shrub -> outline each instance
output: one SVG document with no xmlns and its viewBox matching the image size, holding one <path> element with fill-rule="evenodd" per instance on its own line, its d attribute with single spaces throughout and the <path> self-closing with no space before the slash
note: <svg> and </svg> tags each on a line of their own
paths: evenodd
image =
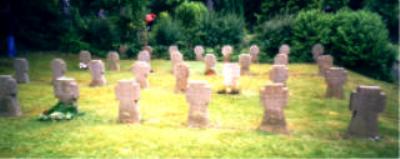
<svg viewBox="0 0 400 159">
<path fill-rule="evenodd" d="M 14 0 L 12 1 L 1 1 L 0 4 L 1 15 L 3 20 L 2 25 L 8 27 L 1 28 L 0 32 L 13 33 L 16 39 L 17 47 L 25 47 L 30 50 L 54 50 L 58 49 L 60 41 L 58 38 L 55 38 L 63 32 L 65 28 L 63 25 L 63 18 L 61 13 L 58 9 L 58 2 L 56 1 L 39 0 L 35 1 Z M 7 10 L 11 10 L 11 15 L 9 18 L 8 15 Z"/>
<path fill-rule="evenodd" d="M 259 16 L 259 22 L 262 22 L 278 15 L 287 15 L 294 14 L 304 9 L 319 8 L 320 2 L 320 0 L 290 0 L 286 1 L 276 0 L 264 0 L 261 5 L 261 13 Z"/>
<path fill-rule="evenodd" d="M 244 0 L 215 0 L 214 3 L 213 8 L 216 12 L 224 14 L 235 14 L 239 16 L 242 16 L 244 13 L 244 4 L 245 6 Z M 251 0 L 253 1 L 250 3 L 254 3 L 255 0 Z M 256 8 L 251 8 L 254 9 Z"/>
<path fill-rule="evenodd" d="M 321 43 L 324 45 L 326 54 L 330 54 L 334 56 L 336 64 L 340 65 L 372 77 L 383 80 L 391 80 L 390 75 L 390 69 L 397 53 L 396 50 L 389 46 L 388 33 L 380 16 L 374 13 L 366 11 L 355 11 L 341 10 L 334 14 L 330 13 L 325 13 L 319 10 L 301 11 L 296 17 L 294 21 L 289 18 L 274 18 L 258 26 L 257 30 L 259 34 L 255 39 L 262 44 L 263 51 L 267 51 L 267 59 L 261 53 L 261 60 L 264 61 L 268 60 L 268 56 L 273 56 L 276 52 L 279 46 L 283 43 L 288 43 L 291 47 L 291 61 L 296 62 L 307 62 L 312 61 L 311 49 L 314 44 Z"/>
<path fill-rule="evenodd" d="M 14 22 L 13 29 L 18 47 L 25 47 L 31 50 L 39 49 L 43 51 L 50 50 L 56 50 L 77 52 L 82 49 L 89 49 L 95 54 L 102 55 L 109 50 L 114 49 L 121 43 L 142 43 L 143 39 L 137 35 L 144 30 L 144 14 L 145 0 L 137 0 L 133 1 L 123 0 L 103 0 L 81 1 L 70 1 L 69 12 L 63 12 L 63 1 L 55 0 L 50 1 L 46 0 L 29 1 L 19 0 L 0 2 L 0 10 L 8 7 L 12 8 Z M 106 19 L 100 19 L 95 16 L 100 9 L 106 10 Z"/>
<path fill-rule="evenodd" d="M 151 12 L 156 13 L 156 14 L 161 12 L 166 11 L 172 13 L 176 7 L 180 5 L 181 4 L 187 0 L 149 0 L 148 2 L 148 6 L 151 10 Z"/>
<path fill-rule="evenodd" d="M 291 61 L 297 61 L 308 62 L 312 61 L 312 57 L 310 54 L 310 50 L 314 44 L 319 43 L 323 44 L 327 49 L 329 48 L 331 43 L 330 39 L 332 31 L 333 25 L 332 23 L 334 16 L 333 14 L 326 14 L 321 11 L 317 10 L 309 10 L 311 11 L 306 11 L 299 13 L 294 22 L 293 29 L 293 33 L 291 42 L 292 48 L 291 57 Z"/>
<path fill-rule="evenodd" d="M 164 18 L 159 19 L 155 25 L 154 26 L 150 36 L 151 36 L 151 42 L 156 45 L 161 45 L 168 46 L 173 44 L 182 43 L 184 42 L 184 30 L 179 21 L 173 20 L 168 16 L 164 14 Z"/>
<path fill-rule="evenodd" d="M 355 12 L 347 11 L 341 11 L 336 14 L 333 24 L 334 31 L 330 39 L 331 46 L 329 50 L 333 55 L 339 64 L 356 70 L 379 79 L 388 79 L 389 75 L 389 69 L 394 60 L 394 54 L 388 47 L 388 32 L 380 16 L 374 13 L 366 11 L 359 11 Z"/>
<path fill-rule="evenodd" d="M 196 30 L 194 34 L 191 35 L 192 39 L 189 41 L 193 41 L 194 44 L 199 44 L 207 46 L 214 46 L 227 44 L 234 45 L 238 45 L 243 40 L 244 34 L 244 29 L 245 23 L 243 18 L 233 14 L 220 15 L 220 14 L 211 13 L 207 17 L 203 18 L 200 24 Z"/>
<path fill-rule="evenodd" d="M 142 50 L 143 46 L 142 44 L 136 43 L 129 43 L 128 45 L 128 49 L 126 53 L 128 55 L 126 56 L 130 58 L 134 58 L 136 59 L 138 53 Z"/>
<path fill-rule="evenodd" d="M 273 17 L 280 15 L 287 15 L 296 14 L 301 11 L 311 10 L 315 9 L 323 11 L 325 7 L 329 6 L 333 12 L 347 6 L 349 2 L 349 0 L 289 0 L 285 1 L 275 0 L 263 0 L 262 4 L 261 5 L 261 13 L 258 17 L 259 22 L 263 22 Z"/>
<path fill-rule="evenodd" d="M 85 35 L 83 41 L 87 41 L 90 45 L 90 49 L 89 50 L 95 54 L 102 57 L 105 57 L 107 51 L 112 49 L 114 45 L 120 43 L 118 38 L 118 34 L 115 25 L 108 19 L 92 18 L 88 18 L 87 24 L 87 28 L 84 29 Z"/>
<path fill-rule="evenodd" d="M 399 6 L 398 8 L 399 3 L 398 0 L 378 0 L 380 1 L 374 0 L 365 0 L 365 8 L 372 11 L 377 13 L 382 16 L 383 20 L 387 26 L 390 32 L 390 36 L 392 40 L 397 42 L 399 37 L 399 29 L 398 31 L 399 25 L 399 21 L 398 17 L 399 13 Z"/>
<path fill-rule="evenodd" d="M 255 38 L 256 38 L 261 45 L 262 50 L 263 50 L 261 55 L 260 53 L 260 61 L 267 61 L 271 59 L 278 51 L 280 45 L 286 43 L 291 43 L 292 35 L 292 26 L 294 21 L 294 17 L 292 16 L 278 16 L 270 20 L 265 22 L 257 27 L 255 32 L 257 33 Z"/>
<path fill-rule="evenodd" d="M 169 46 L 163 45 L 157 45 L 153 47 L 153 51 L 152 58 L 159 58 L 168 59 L 170 58 L 168 52 Z M 195 59 L 195 54 L 194 56 L 193 48 L 189 47 L 185 45 L 180 44 L 179 46 L 178 44 L 179 51 L 182 53 L 185 60 L 191 60 Z"/>
<path fill-rule="evenodd" d="M 144 31 L 145 27 L 145 23 L 142 17 L 145 17 L 145 13 L 142 0 L 136 0 L 134 1 L 130 1 L 128 4 L 127 2 L 120 4 L 120 5 L 124 7 L 121 7 L 120 10 L 117 10 L 118 15 L 117 13 L 114 17 L 111 17 L 116 19 L 116 22 L 117 30 L 119 34 L 119 41 L 123 43 L 137 43 L 143 45 L 144 45 L 144 41 L 141 36 L 137 36 L 142 32 Z"/>
<path fill-rule="evenodd" d="M 323 3 L 319 6 L 323 7 L 320 9 L 323 9 L 328 6 L 331 7 L 332 11 L 336 11 L 344 7 L 347 7 L 349 3 L 349 0 L 321 0 L 321 3 Z"/>
<path fill-rule="evenodd" d="M 165 21 L 171 21 L 172 19 L 168 12 L 161 12 L 159 15 L 158 22 Z"/>
<path fill-rule="evenodd" d="M 149 35 L 150 35 L 150 43 L 153 47 L 153 57 L 162 58 L 169 58 L 168 51 L 168 47 L 171 45 L 178 45 L 182 46 L 182 45 L 186 44 L 185 38 L 184 33 L 185 35 L 185 31 L 183 28 L 180 23 L 180 21 L 173 20 L 167 12 L 161 12 L 157 21 L 154 25 L 152 30 Z"/>
<path fill-rule="evenodd" d="M 83 36 L 79 34 L 77 30 L 74 28 L 70 28 L 68 31 L 61 36 L 60 37 L 60 45 L 61 43 L 60 49 L 70 51 L 75 53 L 80 51 L 81 50 L 86 50 L 90 49 L 90 45 L 82 40 Z"/>
<path fill-rule="evenodd" d="M 76 53 L 80 51 L 81 50 L 89 50 L 90 46 L 88 42 L 83 41 L 84 35 L 84 29 L 83 29 L 86 24 L 84 20 L 81 17 L 78 12 L 79 11 L 75 9 L 71 11 L 72 18 L 68 19 L 65 19 L 63 23 L 64 29 L 63 27 L 64 32 L 59 36 L 60 44 L 60 49 L 64 51 L 67 51 Z"/>
<path fill-rule="evenodd" d="M 246 21 L 247 27 L 249 30 L 253 31 L 254 27 L 256 26 L 257 20 L 257 15 L 259 15 L 261 11 L 261 4 L 263 0 L 252 0 L 251 3 L 243 3 L 244 11 L 244 16 Z"/>
<path fill-rule="evenodd" d="M 157 47 L 154 50 L 156 56 L 161 57 L 168 57 L 168 47 L 173 44 L 178 45 L 180 50 L 183 54 L 186 59 L 194 59 L 193 47 L 196 45 L 201 45 L 218 48 L 215 50 L 219 50 L 220 46 L 226 44 L 234 45 L 236 46 L 242 42 L 244 35 L 244 26 L 245 24 L 243 18 L 233 14 L 224 15 L 220 14 L 208 14 L 206 17 L 202 18 L 197 27 L 195 27 L 192 29 L 185 29 L 183 25 L 180 22 L 180 20 L 174 20 L 166 13 L 161 13 L 159 19 L 155 25 L 153 30 L 151 34 L 151 41 L 152 45 Z"/>
<path fill-rule="evenodd" d="M 206 15 L 208 12 L 207 8 L 205 7 L 203 3 L 199 2 L 184 2 L 176 8 L 175 13 L 177 20 L 181 21 L 181 24 L 186 28 L 193 28 L 197 26 L 200 22 Z"/>
</svg>

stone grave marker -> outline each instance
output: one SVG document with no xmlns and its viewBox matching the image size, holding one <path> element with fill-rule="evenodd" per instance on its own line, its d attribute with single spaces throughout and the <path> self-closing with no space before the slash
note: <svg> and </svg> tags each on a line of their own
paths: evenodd
<svg viewBox="0 0 400 159">
<path fill-rule="evenodd" d="M 356 90 L 352 92 L 350 99 L 350 103 L 349 107 L 352 112 L 352 117 L 348 128 L 347 135 L 351 136 L 360 137 L 365 137 L 375 139 L 379 138 L 378 129 L 378 114 L 384 111 L 386 103 L 386 96 L 384 92 L 382 92 L 380 86 L 371 86 L 359 85 Z"/>
<path fill-rule="evenodd" d="M 200 128 L 204 128 L 208 126 L 209 124 L 208 104 L 210 103 L 211 99 L 211 88 L 207 82 L 205 81 L 189 81 L 189 84 L 186 93 L 186 99 L 189 104 L 188 126 L 191 127 Z"/>
<path fill-rule="evenodd" d="M 63 76 L 56 79 L 53 85 L 53 89 L 54 95 L 58 100 L 57 104 L 56 104 L 52 107 L 51 108 L 44 111 L 39 117 L 39 121 L 60 120 L 70 120 L 72 119 L 79 114 L 77 103 L 79 96 L 79 88 L 77 83 L 75 79 Z"/>
<path fill-rule="evenodd" d="M 281 53 L 280 53 L 276 55 L 274 59 L 274 65 L 288 65 L 288 58 L 287 54 Z"/>
<path fill-rule="evenodd" d="M 133 71 L 135 75 L 137 83 L 139 83 L 140 86 L 143 90 L 143 88 L 147 88 L 149 86 L 148 77 L 150 73 L 151 69 L 150 65 L 146 62 L 142 61 L 136 61 L 133 68 Z"/>
<path fill-rule="evenodd" d="M 176 79 L 175 92 L 185 92 L 187 88 L 188 82 L 188 81 L 190 74 L 189 66 L 185 63 L 182 62 L 182 63 L 177 64 L 175 67 L 174 74 Z"/>
<path fill-rule="evenodd" d="M 139 52 L 137 58 L 138 61 L 142 61 L 146 62 L 150 65 L 151 60 L 151 56 L 150 52 L 146 50 L 143 50 Z"/>
<path fill-rule="evenodd" d="M 230 59 L 233 52 L 233 47 L 230 45 L 224 45 L 221 50 L 221 52 L 223 56 L 224 62 L 230 62 Z"/>
<path fill-rule="evenodd" d="M 54 84 L 56 80 L 60 77 L 66 76 L 65 75 L 65 74 L 67 70 L 67 68 L 66 64 L 63 59 L 59 58 L 54 58 L 56 59 L 53 59 L 51 63 L 52 75 L 52 83 Z"/>
<path fill-rule="evenodd" d="M 91 87 L 102 86 L 106 84 L 105 72 L 104 63 L 100 60 L 92 60 L 89 65 L 89 68 L 91 72 L 92 78 L 92 80 L 90 84 Z"/>
<path fill-rule="evenodd" d="M 282 45 L 281 45 L 279 49 L 279 53 L 286 54 L 288 57 L 290 53 L 290 46 L 288 44 L 284 44 Z"/>
<path fill-rule="evenodd" d="M 115 51 L 110 51 L 107 55 L 107 62 L 109 70 L 114 71 L 119 71 L 120 69 L 120 59 L 119 54 Z"/>
<path fill-rule="evenodd" d="M 17 83 L 15 79 L 10 75 L 0 75 L 0 117 L 13 117 L 22 115 L 22 114 L 19 103 L 17 99 L 18 91 Z"/>
<path fill-rule="evenodd" d="M 223 93 L 234 94 L 238 94 L 239 92 L 239 87 L 240 71 L 241 73 L 240 66 L 236 63 L 225 63 L 223 66 L 223 74 L 224 80 L 225 92 L 220 92 Z"/>
<path fill-rule="evenodd" d="M 119 102 L 119 110 L 118 121 L 121 123 L 140 123 L 140 119 L 141 119 L 139 110 L 139 106 L 138 102 L 140 95 L 140 85 L 134 80 L 120 80 L 119 79 L 118 84 L 115 88 L 115 91 L 116 97 Z"/>
<path fill-rule="evenodd" d="M 80 63 L 79 64 L 79 68 L 83 69 L 87 69 L 89 67 L 89 63 L 90 63 L 92 59 L 91 54 L 90 52 L 86 50 L 81 50 L 83 51 L 80 51 L 79 55 L 79 59 Z"/>
<path fill-rule="evenodd" d="M 326 97 L 330 98 L 332 97 L 340 99 L 342 99 L 344 98 L 344 94 L 343 87 L 347 80 L 347 73 L 345 69 L 344 68 L 336 67 L 330 67 L 326 72 L 325 77 L 326 85 L 327 83 Z"/>
<path fill-rule="evenodd" d="M 204 57 L 205 69 L 205 73 L 203 74 L 208 75 L 215 75 L 216 73 L 215 67 L 217 63 L 217 62 L 216 58 L 214 54 L 206 54 L 205 59 Z"/>
<path fill-rule="evenodd" d="M 79 97 L 79 88 L 77 83 L 75 79 L 66 77 L 59 77 L 55 82 L 53 88 L 55 97 L 61 102 L 65 104 L 71 104 L 75 105 L 76 104 Z"/>
<path fill-rule="evenodd" d="M 172 70 L 172 73 L 174 73 L 174 69 L 177 64 L 184 62 L 183 56 L 179 51 L 175 51 L 171 53 Z"/>
<path fill-rule="evenodd" d="M 250 66 L 252 62 L 251 61 L 251 55 L 249 54 L 243 54 L 239 55 L 239 62 L 241 69 L 240 67 L 240 71 L 242 75 L 246 75 L 250 74 Z"/>
<path fill-rule="evenodd" d="M 143 47 L 143 50 L 145 50 L 149 52 L 150 56 L 150 60 L 151 60 L 151 56 L 153 52 L 153 48 L 151 46 L 147 45 Z"/>
<path fill-rule="evenodd" d="M 322 55 L 318 57 L 318 61 L 317 61 L 319 69 L 319 74 L 323 76 L 325 76 L 325 74 L 326 70 L 327 70 L 331 67 L 333 67 L 333 57 L 330 55 Z"/>
<path fill-rule="evenodd" d="M 28 71 L 29 73 L 29 64 L 27 60 L 28 59 L 22 58 L 16 58 L 14 61 L 14 67 L 16 72 L 15 73 L 15 78 L 18 84 L 19 83 L 29 83 L 30 81 Z"/>
<path fill-rule="evenodd" d="M 318 43 L 319 44 L 315 44 L 312 48 L 312 53 L 314 61 L 317 62 L 319 56 L 323 55 L 324 53 L 324 48 L 322 44 Z"/>
<path fill-rule="evenodd" d="M 195 45 L 194 52 L 196 56 L 196 60 L 199 61 L 203 61 L 203 58 L 204 50 L 203 46 L 199 45 L 197 45 L 196 47 Z"/>
<path fill-rule="evenodd" d="M 254 63 L 258 63 L 258 58 L 260 51 L 259 47 L 256 45 L 251 45 L 250 49 L 249 47 L 249 52 L 251 56 L 251 61 Z"/>
<path fill-rule="evenodd" d="M 173 45 L 169 46 L 169 47 L 168 51 L 170 56 L 171 57 L 171 55 L 173 52 L 177 52 L 178 51 L 179 53 L 179 49 L 177 45 Z M 172 58 L 169 59 L 173 60 L 172 59 Z"/>
<path fill-rule="evenodd" d="M 121 44 L 118 49 L 119 54 L 120 52 L 121 57 L 127 57 L 126 51 L 127 52 L 129 48 L 127 44 Z"/>
<path fill-rule="evenodd" d="M 288 78 L 288 69 L 286 65 L 273 65 L 271 71 L 269 73 L 270 80 L 274 83 L 281 83 L 285 85 L 286 87 L 286 82 Z"/>
<path fill-rule="evenodd" d="M 281 83 L 274 83 L 276 84 L 271 84 L 267 85 L 262 89 L 260 93 L 261 97 L 261 101 L 264 108 L 264 116 L 262 122 L 260 126 L 260 130 L 269 132 L 286 134 L 288 133 L 286 121 L 284 112 L 284 108 L 286 107 L 288 100 L 288 89 Z"/>
</svg>

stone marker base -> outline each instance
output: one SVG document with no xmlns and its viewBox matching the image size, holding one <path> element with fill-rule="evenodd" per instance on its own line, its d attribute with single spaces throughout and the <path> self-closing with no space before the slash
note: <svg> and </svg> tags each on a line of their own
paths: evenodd
<svg viewBox="0 0 400 159">
<path fill-rule="evenodd" d="M 119 109 L 119 113 L 118 122 L 121 123 L 128 123 L 133 124 L 140 123 L 140 114 L 138 109 L 136 105 L 132 106 L 133 105 L 121 105 Z M 132 107 L 135 107 L 135 109 L 130 108 Z"/>
<path fill-rule="evenodd" d="M 193 114 L 188 117 L 189 121 L 188 119 L 188 126 L 192 128 L 205 128 L 209 127 L 209 122 L 208 118 L 203 115 L 193 115 Z"/>
<path fill-rule="evenodd" d="M 185 93 L 187 88 L 181 87 L 176 87 L 174 91 L 176 93 Z"/>
<path fill-rule="evenodd" d="M 91 87 L 103 86 L 106 85 L 106 82 L 102 80 L 94 80 L 88 85 Z"/>
<path fill-rule="evenodd" d="M 204 74 L 204 75 L 209 76 L 216 75 L 216 74 L 215 70 L 206 70 Z"/>
<path fill-rule="evenodd" d="M 17 117 L 22 115 L 22 113 L 20 109 L 18 101 L 15 100 L 11 97 L 6 97 L 2 99 L 0 99 L 0 117 Z"/>
<path fill-rule="evenodd" d="M 268 132 L 283 134 L 289 134 L 289 133 L 286 127 L 286 124 L 285 120 L 278 120 L 268 119 L 264 118 L 262 123 L 259 128 L 260 130 Z"/>
<path fill-rule="evenodd" d="M 229 94 L 233 95 L 240 94 L 240 89 L 236 88 L 231 88 L 227 87 L 229 88 L 225 88 L 223 89 L 218 91 L 217 93 L 220 94 Z"/>
<path fill-rule="evenodd" d="M 241 69 L 240 72 L 241 70 L 240 75 L 244 75 L 242 76 L 247 75 L 252 75 L 252 74 L 249 69 L 245 70 L 247 69 Z"/>
</svg>

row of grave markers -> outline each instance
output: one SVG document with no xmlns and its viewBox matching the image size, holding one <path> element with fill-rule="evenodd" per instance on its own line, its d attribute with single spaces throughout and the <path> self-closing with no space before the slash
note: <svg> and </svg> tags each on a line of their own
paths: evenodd
<svg viewBox="0 0 400 159">
<path fill-rule="evenodd" d="M 273 84 L 269 84 L 263 87 L 260 92 L 261 102 L 264 107 L 264 116 L 261 124 L 259 128 L 266 131 L 280 133 L 287 133 L 284 111 L 288 100 L 288 90 L 286 82 L 288 78 L 288 68 L 290 48 L 288 45 L 282 45 L 274 59 L 274 64 L 271 69 L 269 75 Z M 169 51 L 170 57 L 173 67 L 172 71 L 176 78 L 175 92 L 181 92 L 186 94 L 186 98 L 189 105 L 188 125 L 191 127 L 199 127 L 203 128 L 208 126 L 208 105 L 211 101 L 211 86 L 205 81 L 189 81 L 190 71 L 188 65 L 184 62 L 183 57 L 176 46 L 170 46 Z M 347 134 L 356 136 L 369 137 L 378 137 L 378 114 L 384 110 L 385 102 L 385 95 L 378 86 L 361 86 L 351 93 L 349 108 L 353 113 Z M 115 89 L 115 93 L 120 103 L 119 110 L 119 121 L 123 123 L 140 123 L 140 116 L 138 103 L 141 89 L 147 88 L 149 84 L 147 78 L 151 71 L 151 47 L 145 47 L 138 55 L 138 60 L 134 63 L 133 70 L 137 80 L 119 80 Z M 17 83 L 29 83 L 29 65 L 27 60 L 23 58 L 18 58 L 14 60 L 15 74 L 15 79 L 9 75 L 0 75 L 0 116 L 19 116 L 22 114 L 17 99 Z M 344 68 L 334 67 L 332 55 L 324 55 L 324 50 L 322 44 L 317 44 L 312 49 L 313 57 L 319 68 L 319 74 L 324 77 L 327 85 L 326 96 L 340 99 L 344 99 L 343 87 L 347 79 L 347 73 Z M 250 49 L 250 54 L 240 54 L 238 63 L 230 63 L 230 56 L 233 50 L 232 46 L 227 45 L 222 48 L 225 63 L 223 68 L 224 84 L 227 90 L 233 90 L 238 89 L 238 81 L 241 75 L 246 75 L 250 73 L 250 64 L 258 61 L 259 48 L 254 44 Z M 56 58 L 51 62 L 51 66 L 53 74 L 52 81 L 54 88 L 55 97 L 61 102 L 66 103 L 77 102 L 79 95 L 79 89 L 76 81 L 73 78 L 63 77 L 67 70 L 66 64 L 61 58 Z M 89 86 L 102 86 L 106 84 L 106 79 L 104 75 L 105 69 L 102 60 L 92 60 L 90 52 L 86 51 L 81 51 L 79 55 L 81 68 L 89 69 L 92 76 L 92 80 Z M 215 66 L 217 62 L 214 54 L 206 54 L 203 58 L 204 50 L 201 46 L 196 46 L 194 50 L 197 60 L 204 61 L 205 65 L 205 75 L 216 75 Z M 119 62 L 119 56 L 117 52 L 110 52 L 107 56 L 107 65 L 110 70 L 118 71 L 120 69 Z"/>
</svg>

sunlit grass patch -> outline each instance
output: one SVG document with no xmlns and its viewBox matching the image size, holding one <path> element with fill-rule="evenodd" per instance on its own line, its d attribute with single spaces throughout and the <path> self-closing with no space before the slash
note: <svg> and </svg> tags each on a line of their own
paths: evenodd
<svg viewBox="0 0 400 159">
<path fill-rule="evenodd" d="M 175 78 L 171 73 L 171 62 L 164 60 L 152 60 L 152 66 L 155 72 L 149 75 L 150 87 L 141 91 L 139 103 L 142 120 L 141 124 L 133 125 L 117 123 L 118 107 L 114 89 L 119 79 L 135 79 L 134 73 L 130 69 L 134 60 L 121 60 L 121 71 L 117 72 L 106 71 L 107 85 L 103 87 L 89 88 L 91 77 L 88 71 L 78 69 L 78 59 L 76 55 L 60 55 L 68 64 L 67 76 L 75 78 L 79 84 L 80 89 L 79 110 L 86 114 L 71 121 L 59 122 L 38 122 L 37 118 L 40 113 L 54 105 L 57 101 L 52 92 L 50 62 L 57 54 L 29 54 L 31 83 L 18 86 L 19 90 L 18 97 L 24 116 L 16 118 L 0 118 L 0 157 L 71 157 L 75 156 L 92 157 L 250 157 L 258 158 L 265 157 L 398 157 L 398 86 L 396 85 L 371 79 L 350 71 L 348 81 L 345 87 L 345 100 L 325 99 L 325 82 L 323 78 L 317 75 L 318 69 L 315 64 L 289 64 L 289 79 L 287 83 L 289 90 L 289 101 L 285 113 L 290 135 L 282 135 L 264 132 L 257 129 L 261 121 L 264 111 L 259 99 L 259 91 L 261 87 L 270 82 L 268 75 L 271 64 L 255 64 L 250 67 L 251 75 L 241 77 L 240 82 L 241 95 L 224 95 L 215 93 L 223 86 L 222 63 L 217 64 L 217 76 L 204 76 L 204 63 L 188 61 L 191 72 L 190 80 L 207 80 L 212 86 L 212 98 L 208 107 L 211 126 L 206 129 L 199 129 L 187 128 L 188 106 L 184 94 L 174 93 Z M 380 133 L 384 138 L 377 142 L 364 139 L 344 139 L 343 136 L 346 131 L 351 114 L 348 108 L 350 92 L 361 84 L 380 85 L 387 96 L 387 103 L 385 111 L 379 115 Z M 13 74 L 13 69 L 9 59 L 0 59 L 0 74 Z"/>
</svg>

